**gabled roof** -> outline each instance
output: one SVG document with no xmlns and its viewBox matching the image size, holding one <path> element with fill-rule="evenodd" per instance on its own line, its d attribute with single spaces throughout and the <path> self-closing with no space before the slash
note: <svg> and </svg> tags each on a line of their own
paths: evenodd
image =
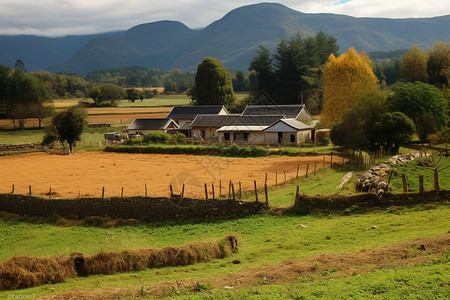
<svg viewBox="0 0 450 300">
<path fill-rule="evenodd" d="M 188 122 L 184 123 L 180 128 L 179 126 L 179 130 L 190 130 L 191 128 L 191 123 L 193 122 Z"/>
<path fill-rule="evenodd" d="M 165 130 L 172 122 L 177 129 L 179 127 L 173 119 L 160 118 L 157 118 L 153 119 L 136 119 L 128 126 L 127 130 Z"/>
<path fill-rule="evenodd" d="M 229 114 L 225 107 L 222 105 L 197 105 L 195 106 L 174 106 L 172 110 L 169 113 L 166 118 L 179 119 L 188 119 L 193 120 L 197 115 L 202 114 L 209 114 L 218 115 L 223 109 L 226 114 Z"/>
<path fill-rule="evenodd" d="M 242 113 L 242 115 L 284 115 L 288 118 L 297 118 L 297 117 L 303 109 L 306 109 L 306 106 L 302 104 L 296 105 L 247 105 L 245 109 Z"/>
<path fill-rule="evenodd" d="M 272 124 L 278 120 L 285 117 L 284 115 L 264 116 L 253 116 L 231 115 L 198 115 L 192 122 L 190 126 L 192 127 L 212 127 L 219 128 L 223 126 L 268 126 Z"/>
<path fill-rule="evenodd" d="M 281 119 L 272 124 L 262 131 L 264 131 L 271 132 L 273 127 L 280 123 L 280 122 L 283 123 L 294 130 L 298 131 L 315 129 L 313 128 L 315 127 L 307 125 L 300 121 L 294 118 L 284 118 L 286 119 Z M 279 128 L 272 130 L 275 132 L 279 132 L 281 128 Z"/>
</svg>

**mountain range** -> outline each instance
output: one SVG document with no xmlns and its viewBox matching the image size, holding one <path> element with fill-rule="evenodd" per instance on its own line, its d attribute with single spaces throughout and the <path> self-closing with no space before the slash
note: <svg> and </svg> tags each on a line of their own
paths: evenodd
<svg viewBox="0 0 450 300">
<path fill-rule="evenodd" d="M 221 61 L 223 65 L 229 69 L 247 70 L 251 60 L 255 55 L 259 45 L 274 49 L 281 38 L 290 38 L 293 34 L 300 32 L 307 37 L 321 31 L 336 38 L 342 52 L 346 52 L 349 47 L 354 47 L 359 51 L 387 51 L 408 48 L 414 44 L 424 48 L 431 47 L 435 41 L 450 42 L 450 15 L 430 18 L 391 19 L 385 18 L 359 18 L 335 14 L 312 14 L 299 12 L 277 3 L 261 3 L 241 7 L 231 11 L 222 18 L 201 29 L 192 29 L 177 21 L 161 21 L 138 25 L 126 31 L 102 34 L 53 38 L 33 36 L 0 36 L 0 64 L 12 66 L 17 59 L 23 60 L 29 71 L 44 70 L 55 72 L 84 74 L 90 71 L 136 65 L 152 68 L 167 69 L 178 67 L 183 71 L 195 71 L 198 64 L 207 56 L 215 57 Z"/>
</svg>

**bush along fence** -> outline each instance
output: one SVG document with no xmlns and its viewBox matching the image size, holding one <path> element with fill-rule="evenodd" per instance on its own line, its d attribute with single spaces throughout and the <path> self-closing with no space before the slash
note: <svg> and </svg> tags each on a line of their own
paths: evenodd
<svg viewBox="0 0 450 300">
<path fill-rule="evenodd" d="M 159 249 L 149 249 L 127 250 L 120 252 L 104 252 L 88 257 L 79 252 L 73 253 L 69 256 L 30 257 L 24 256 L 11 258 L 0 263 L 0 290 L 12 290 L 33 287 L 49 283 L 59 283 L 76 276 L 81 277 L 97 274 L 108 274 L 144 270 L 150 268 L 157 268 L 190 265 L 201 262 L 228 257 L 233 252 L 238 250 L 238 242 L 235 236 L 228 236 L 218 241 L 202 242 L 182 245 L 177 247 L 169 246 Z"/>
<path fill-rule="evenodd" d="M 148 222 L 169 220 L 188 219 L 229 218 L 242 217 L 260 213 L 266 210 L 268 206 L 263 202 L 246 202 L 229 199 L 222 200 L 214 199 L 207 199 L 151 197 L 131 197 L 123 198 L 119 197 L 107 198 L 86 198 L 64 199 L 46 199 L 38 197 L 12 194 L 0 194 L 0 210 L 15 214 L 45 217 L 50 217 L 57 216 L 72 219 L 83 219 L 90 216 L 97 216 L 121 219 L 135 219 Z"/>
</svg>

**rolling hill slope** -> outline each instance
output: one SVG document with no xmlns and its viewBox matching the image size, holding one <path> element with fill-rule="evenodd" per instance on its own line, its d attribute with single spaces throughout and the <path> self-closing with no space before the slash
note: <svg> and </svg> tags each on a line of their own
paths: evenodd
<svg viewBox="0 0 450 300">
<path fill-rule="evenodd" d="M 79 44 L 68 48 L 61 47 L 60 54 L 48 55 L 43 59 L 39 59 L 40 48 L 28 46 L 29 51 L 35 53 L 34 58 L 25 52 L 15 52 L 16 56 L 23 54 L 21 58 L 32 69 L 36 68 L 34 60 L 41 60 L 36 66 L 57 72 L 76 73 L 84 73 L 98 69 L 114 68 L 132 65 L 140 65 L 153 68 L 167 69 L 178 67 L 185 71 L 194 71 L 204 57 L 209 56 L 217 58 L 228 68 L 246 70 L 259 45 L 263 45 L 272 50 L 281 38 L 288 38 L 298 31 L 305 35 L 312 35 L 321 30 L 337 39 L 342 51 L 346 51 L 350 47 L 354 47 L 359 51 L 369 52 L 379 50 L 385 51 L 408 48 L 416 44 L 424 48 L 432 46 L 435 41 L 450 42 L 450 15 L 432 18 L 402 19 L 372 18 L 357 18 L 343 15 L 329 14 L 308 14 L 299 12 L 280 4 L 272 3 L 261 3 L 241 7 L 231 11 L 219 20 L 200 30 L 192 30 L 180 22 L 172 21 L 162 21 L 135 26 L 124 33 L 86 38 L 79 37 Z M 0 63 L 4 63 L 6 55 L 3 46 L 0 50 Z M 27 54 L 33 62 L 25 59 Z M 12 56 L 9 51 L 9 61 Z"/>
</svg>

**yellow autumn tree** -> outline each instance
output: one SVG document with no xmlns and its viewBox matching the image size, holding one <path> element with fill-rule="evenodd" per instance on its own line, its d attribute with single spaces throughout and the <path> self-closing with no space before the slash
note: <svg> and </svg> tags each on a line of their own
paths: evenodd
<svg viewBox="0 0 450 300">
<path fill-rule="evenodd" d="M 401 58 L 400 63 L 400 73 L 402 81 L 407 82 L 414 82 L 418 81 L 427 82 L 428 77 L 427 68 L 428 56 L 423 49 L 416 46 L 412 46 L 410 50 L 405 53 Z"/>
<path fill-rule="evenodd" d="M 350 48 L 346 54 L 345 53 L 336 58 L 333 54 L 331 54 L 324 68 L 324 101 L 322 115 L 324 122 L 330 126 L 336 124 L 342 117 L 344 113 L 355 105 L 355 96 L 367 92 L 369 93 L 378 88 L 378 80 L 373 72 L 370 59 L 364 53 L 360 54 L 353 48 Z"/>
</svg>

